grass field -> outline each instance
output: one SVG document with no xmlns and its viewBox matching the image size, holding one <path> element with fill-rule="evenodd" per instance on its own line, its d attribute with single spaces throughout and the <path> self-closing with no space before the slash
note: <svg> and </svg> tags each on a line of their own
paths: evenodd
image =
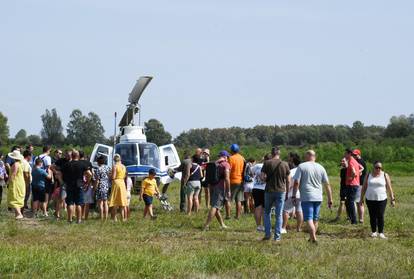
<svg viewBox="0 0 414 279">
<path fill-rule="evenodd" d="M 255 231 L 255 224 L 251 215 L 246 215 L 239 221 L 231 220 L 226 223 L 231 227 L 226 231 L 220 231 L 216 221 L 209 232 L 203 232 L 201 228 L 206 216 L 204 208 L 197 216 L 188 217 L 175 211 L 170 214 L 157 209 L 158 219 L 154 221 L 142 219 L 143 204 L 138 202 L 137 196 L 133 197 L 134 209 L 131 220 L 126 223 L 102 223 L 96 219 L 80 225 L 70 225 L 63 221 L 28 219 L 16 222 L 6 210 L 4 196 L 0 216 L 0 278 L 217 278 L 403 278 L 414 278 L 414 177 L 395 177 L 393 181 L 397 200 L 397 208 L 388 207 L 386 213 L 386 225 L 385 232 L 389 240 L 369 239 L 368 214 L 366 224 L 352 227 L 344 221 L 337 223 L 330 222 L 336 214 L 323 207 L 318 246 L 309 244 L 307 234 L 289 232 L 280 243 L 260 241 L 262 235 Z M 178 185 L 172 185 L 169 193 L 174 205 L 177 205 Z M 338 197 L 338 187 L 335 187 L 335 197 Z M 333 180 L 333 185 L 337 185 L 339 181 Z"/>
</svg>

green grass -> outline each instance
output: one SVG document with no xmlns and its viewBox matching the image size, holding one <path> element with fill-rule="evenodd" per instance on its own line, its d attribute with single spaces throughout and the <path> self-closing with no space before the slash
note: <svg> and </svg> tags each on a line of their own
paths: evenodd
<svg viewBox="0 0 414 279">
<path fill-rule="evenodd" d="M 231 220 L 227 223 L 231 228 L 227 231 L 221 231 L 214 222 L 210 231 L 206 232 L 200 231 L 206 216 L 205 210 L 190 218 L 176 211 L 169 213 L 157 210 L 159 218 L 155 221 L 142 220 L 142 203 L 134 196 L 134 209 L 131 220 L 126 223 L 102 223 L 95 219 L 81 225 L 69 225 L 64 221 L 26 219 L 17 223 L 10 214 L 6 212 L 4 198 L 0 215 L 0 278 L 207 278 L 255 278 L 259 277 L 268 278 L 414 278 L 414 190 L 412 186 L 414 178 L 400 177 L 393 180 L 398 204 L 396 208 L 387 208 L 385 232 L 390 239 L 386 241 L 369 239 L 368 214 L 366 224 L 353 227 L 347 224 L 345 220 L 338 223 L 329 222 L 336 216 L 323 206 L 318 247 L 307 243 L 307 234 L 290 232 L 280 243 L 260 241 L 262 235 L 255 232 L 255 227 L 252 215 L 245 215 L 240 221 Z M 177 204 L 178 185 L 173 185 L 170 189 L 170 198 Z M 334 197 L 338 196 L 337 186 Z M 333 186 L 339 182 L 334 180 Z"/>
</svg>

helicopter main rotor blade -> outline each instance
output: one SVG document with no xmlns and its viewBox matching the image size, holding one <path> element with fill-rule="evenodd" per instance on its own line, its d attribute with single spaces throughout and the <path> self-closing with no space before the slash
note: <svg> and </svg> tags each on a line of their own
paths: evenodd
<svg viewBox="0 0 414 279">
<path fill-rule="evenodd" d="M 139 100 L 141 97 L 145 89 L 151 81 L 153 77 L 147 76 L 141 76 L 137 81 L 129 96 L 129 97 L 128 101 L 132 104 L 138 104 Z"/>
<path fill-rule="evenodd" d="M 123 116 L 118 125 L 120 127 L 128 126 L 134 119 L 135 114 L 139 111 L 139 108 L 134 106 L 129 106 L 125 112 Z"/>
</svg>

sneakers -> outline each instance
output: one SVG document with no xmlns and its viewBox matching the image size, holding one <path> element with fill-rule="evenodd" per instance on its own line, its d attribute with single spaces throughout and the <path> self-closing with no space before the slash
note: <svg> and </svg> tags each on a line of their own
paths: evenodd
<svg viewBox="0 0 414 279">
<path fill-rule="evenodd" d="M 257 232 L 264 232 L 265 230 L 264 226 L 258 226 L 257 228 Z"/>
<path fill-rule="evenodd" d="M 377 238 L 378 236 L 377 232 L 373 232 L 371 235 L 371 238 Z"/>
<path fill-rule="evenodd" d="M 220 227 L 222 230 L 225 230 L 230 228 L 224 224 Z"/>
<path fill-rule="evenodd" d="M 385 239 L 383 240 L 389 239 L 382 233 L 380 233 L 379 236 L 380 239 Z"/>
<path fill-rule="evenodd" d="M 281 234 L 287 234 L 287 230 L 282 228 L 281 230 Z"/>
</svg>

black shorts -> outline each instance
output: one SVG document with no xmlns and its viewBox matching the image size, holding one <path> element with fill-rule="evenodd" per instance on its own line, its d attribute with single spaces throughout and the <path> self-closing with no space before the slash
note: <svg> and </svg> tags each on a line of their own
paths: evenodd
<svg viewBox="0 0 414 279">
<path fill-rule="evenodd" d="M 52 195 L 52 194 L 54 190 L 54 183 L 51 182 L 53 181 L 47 180 L 45 182 L 45 193 L 49 194 L 49 196 Z"/>
<path fill-rule="evenodd" d="M 82 188 L 75 186 L 71 186 L 66 188 L 66 192 L 67 196 L 66 197 L 66 201 L 67 205 L 84 205 L 84 196 L 83 192 L 84 192 Z"/>
<path fill-rule="evenodd" d="M 33 187 L 32 190 L 32 201 L 35 202 L 41 202 L 41 203 L 45 202 L 45 192 L 46 194 L 45 188 L 37 187 Z"/>
<path fill-rule="evenodd" d="M 205 180 L 201 180 L 201 187 L 204 188 L 208 188 L 209 186 L 209 185 Z"/>
<path fill-rule="evenodd" d="M 347 192 L 346 187 L 345 185 L 341 185 L 340 188 L 340 201 L 342 202 L 346 201 L 346 194 Z"/>
<path fill-rule="evenodd" d="M 264 207 L 264 201 L 265 191 L 263 190 L 257 189 L 253 189 L 252 191 L 252 195 L 254 200 L 254 204 L 255 208 L 256 208 L 260 206 Z"/>
</svg>

